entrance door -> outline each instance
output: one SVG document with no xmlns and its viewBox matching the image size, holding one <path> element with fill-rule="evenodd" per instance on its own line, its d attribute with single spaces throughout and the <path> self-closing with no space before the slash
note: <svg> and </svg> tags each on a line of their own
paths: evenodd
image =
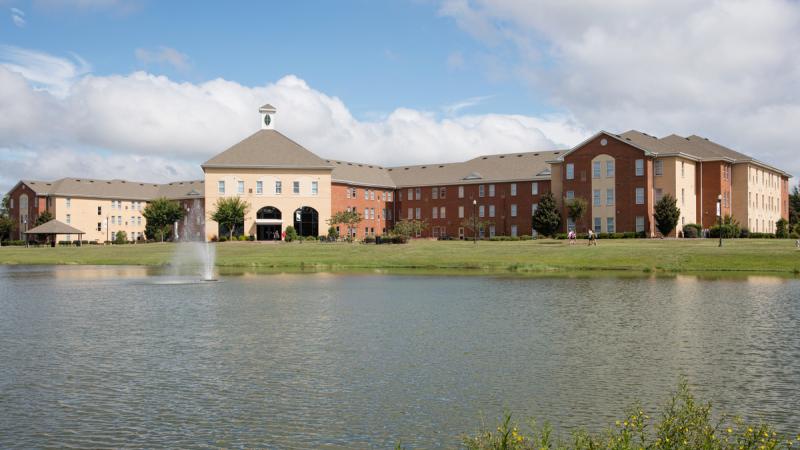
<svg viewBox="0 0 800 450">
<path fill-rule="evenodd" d="M 281 240 L 281 226 L 274 224 L 259 224 L 256 228 L 257 234 L 256 239 L 260 241 Z"/>
</svg>

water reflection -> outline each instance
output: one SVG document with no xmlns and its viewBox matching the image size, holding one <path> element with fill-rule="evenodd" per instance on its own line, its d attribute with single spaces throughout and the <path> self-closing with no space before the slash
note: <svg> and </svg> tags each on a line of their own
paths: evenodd
<svg viewBox="0 0 800 450">
<path fill-rule="evenodd" d="M 0 447 L 83 446 L 118 446 L 381 447 L 390 447 L 398 441 L 425 447 L 457 445 L 460 435 L 476 430 L 482 413 L 490 420 L 508 407 L 520 417 L 535 415 L 548 418 L 563 431 L 582 424 L 596 430 L 609 424 L 637 399 L 653 412 L 682 375 L 720 410 L 764 418 L 785 429 L 800 422 L 800 337 L 796 332 L 800 310 L 800 282 L 792 278 L 713 278 L 686 275 L 621 277 L 574 276 L 556 277 L 528 276 L 474 277 L 304 273 L 263 274 L 245 270 L 233 276 L 223 267 L 223 283 L 158 286 L 151 283 L 165 278 L 164 270 L 139 267 L 0 268 L 0 318 Z"/>
</svg>

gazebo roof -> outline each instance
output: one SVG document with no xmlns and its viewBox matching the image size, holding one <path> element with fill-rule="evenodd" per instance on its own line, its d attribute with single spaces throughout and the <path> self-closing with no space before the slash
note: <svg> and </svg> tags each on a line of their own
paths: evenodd
<svg viewBox="0 0 800 450">
<path fill-rule="evenodd" d="M 82 231 L 69 225 L 53 219 L 39 226 L 33 228 L 25 232 L 25 234 L 45 234 L 49 235 L 58 234 L 86 234 Z"/>
</svg>

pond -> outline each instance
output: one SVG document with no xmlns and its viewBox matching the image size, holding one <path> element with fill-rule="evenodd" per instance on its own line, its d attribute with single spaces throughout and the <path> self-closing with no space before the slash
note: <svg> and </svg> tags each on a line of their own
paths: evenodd
<svg viewBox="0 0 800 450">
<path fill-rule="evenodd" d="M 684 375 L 698 396 L 713 401 L 716 410 L 769 421 L 788 433 L 800 423 L 800 280 L 763 277 L 709 279 L 693 276 L 653 277 L 478 277 L 311 273 L 229 274 L 216 283 L 190 283 L 138 267 L 0 267 L 0 447 L 161 447 L 387 448 L 401 441 L 411 447 L 453 447 L 479 427 L 482 419 L 491 424 L 507 409 L 517 417 L 547 419 L 562 433 L 581 425 L 593 430 L 603 430 L 637 401 L 654 413 Z"/>
</svg>

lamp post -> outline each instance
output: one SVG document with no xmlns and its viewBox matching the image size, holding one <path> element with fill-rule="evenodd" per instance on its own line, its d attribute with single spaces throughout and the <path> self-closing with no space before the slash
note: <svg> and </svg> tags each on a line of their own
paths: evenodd
<svg viewBox="0 0 800 450">
<path fill-rule="evenodd" d="M 722 236 L 723 229 L 722 231 L 722 213 L 721 209 L 722 195 L 720 194 L 717 199 L 717 212 L 719 231 L 719 247 L 722 247 L 723 243 Z"/>
<path fill-rule="evenodd" d="M 477 226 L 477 213 L 476 215 L 477 207 L 477 200 L 473 200 L 473 236 L 474 244 L 477 244 L 477 235 L 478 231 Z"/>
</svg>

